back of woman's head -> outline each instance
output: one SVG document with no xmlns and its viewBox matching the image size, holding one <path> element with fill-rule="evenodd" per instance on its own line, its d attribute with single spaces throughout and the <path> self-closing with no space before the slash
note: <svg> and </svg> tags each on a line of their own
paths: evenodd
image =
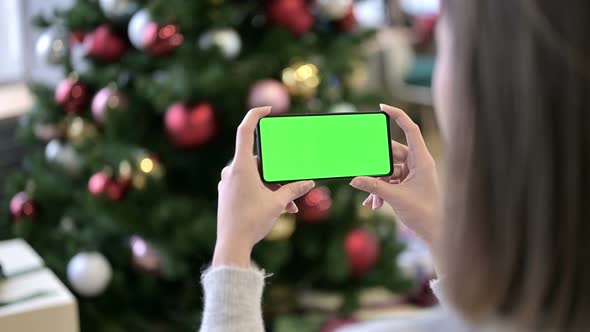
<svg viewBox="0 0 590 332">
<path fill-rule="evenodd" d="M 534 328 L 544 327 L 570 331 L 590 330 L 590 0 L 557 1 L 548 0 L 447 0 L 443 5 L 444 19 L 452 34 L 453 72 L 453 109 L 449 129 L 449 144 L 446 203 L 443 243 L 447 261 L 443 262 L 449 299 L 467 318 L 478 320 L 496 317 Z"/>
</svg>

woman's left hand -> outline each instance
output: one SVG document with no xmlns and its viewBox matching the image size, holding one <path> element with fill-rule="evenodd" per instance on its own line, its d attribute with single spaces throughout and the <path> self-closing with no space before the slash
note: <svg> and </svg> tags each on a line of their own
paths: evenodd
<svg viewBox="0 0 590 332">
<path fill-rule="evenodd" d="M 263 107 L 250 110 L 238 128 L 236 142 L 236 149 L 233 162 L 222 170 L 218 188 L 217 239 L 212 266 L 230 265 L 244 267 L 248 267 L 250 263 L 250 256 L 253 246 L 267 235 L 282 212 L 286 210 L 291 213 L 297 213 L 297 207 L 293 201 L 310 191 L 315 185 L 313 181 L 304 181 L 292 183 L 283 186 L 277 185 L 267 186 L 262 182 L 258 168 L 258 158 L 253 155 L 255 129 L 260 119 L 270 114 L 271 107 Z"/>
</svg>

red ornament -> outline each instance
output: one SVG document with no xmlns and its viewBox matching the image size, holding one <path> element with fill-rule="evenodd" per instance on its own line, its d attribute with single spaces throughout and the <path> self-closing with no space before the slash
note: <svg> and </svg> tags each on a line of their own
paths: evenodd
<svg viewBox="0 0 590 332">
<path fill-rule="evenodd" d="M 412 29 L 415 37 L 416 42 L 419 47 L 424 47 L 431 43 L 434 39 L 435 34 L 436 24 L 438 20 L 438 16 L 433 16 L 417 17 L 414 21 Z"/>
<path fill-rule="evenodd" d="M 316 223 L 324 221 L 329 217 L 332 205 L 331 193 L 327 187 L 319 187 L 312 189 L 309 193 L 298 199 L 296 203 L 299 208 L 298 217 L 302 220 L 311 223 Z"/>
<path fill-rule="evenodd" d="M 342 31 L 346 32 L 350 32 L 354 30 L 357 26 L 357 22 L 356 18 L 354 14 L 353 7 L 351 6 L 348 11 L 347 14 L 336 22 L 338 26 Z"/>
<path fill-rule="evenodd" d="M 55 92 L 55 99 L 56 103 L 68 112 L 78 112 L 86 107 L 90 99 L 90 93 L 88 87 L 82 82 L 76 79 L 70 78 L 66 78 L 59 83 Z"/>
<path fill-rule="evenodd" d="M 105 189 L 105 193 L 108 198 L 114 201 L 118 201 L 122 199 L 126 192 L 128 188 L 130 182 L 126 179 L 122 180 L 116 179 L 118 180 L 112 180 L 108 181 Z"/>
<path fill-rule="evenodd" d="M 152 22 L 145 27 L 143 34 L 143 43 L 147 51 L 152 54 L 158 56 L 169 54 L 183 43 L 184 38 L 177 25 L 170 24 L 162 26 L 156 23 Z"/>
<path fill-rule="evenodd" d="M 87 32 L 86 31 L 78 30 L 77 31 L 73 31 L 70 35 L 70 45 L 84 44 L 83 43 L 85 38 L 87 34 Z"/>
<path fill-rule="evenodd" d="M 37 212 L 37 206 L 31 198 L 28 193 L 24 192 L 19 192 L 11 199 L 10 204 L 10 211 L 12 216 L 17 219 L 24 218 L 32 218 L 36 216 Z"/>
<path fill-rule="evenodd" d="M 88 183 L 88 189 L 91 194 L 96 196 L 104 194 L 108 184 L 110 181 L 110 177 L 104 172 L 98 172 L 91 176 Z"/>
<path fill-rule="evenodd" d="M 345 318 L 343 319 L 335 319 L 327 321 L 327 322 L 321 327 L 320 332 L 334 332 L 343 327 L 358 323 L 358 320 L 351 318 Z"/>
<path fill-rule="evenodd" d="M 370 271 L 377 263 L 380 253 L 379 241 L 373 233 L 363 229 L 355 229 L 348 233 L 345 240 L 345 249 L 351 271 L 354 276 L 359 277 Z"/>
<path fill-rule="evenodd" d="M 299 37 L 311 30 L 314 23 L 314 18 L 311 13 L 304 0 L 272 0 L 267 3 L 266 12 L 270 22 L 278 26 L 284 27 L 294 35 Z"/>
<path fill-rule="evenodd" d="M 103 61 L 111 63 L 119 61 L 126 52 L 128 48 L 128 45 L 125 39 L 119 34 L 109 25 L 103 24 L 98 27 L 89 35 L 84 39 L 84 45 L 89 55 Z"/>
<path fill-rule="evenodd" d="M 175 146 L 182 148 L 189 148 L 201 146 L 211 141 L 217 130 L 214 111 L 212 105 L 208 103 L 203 103 L 190 107 L 183 103 L 179 102 L 172 105 L 167 109 L 165 116 L 165 126 L 169 137 Z"/>
</svg>

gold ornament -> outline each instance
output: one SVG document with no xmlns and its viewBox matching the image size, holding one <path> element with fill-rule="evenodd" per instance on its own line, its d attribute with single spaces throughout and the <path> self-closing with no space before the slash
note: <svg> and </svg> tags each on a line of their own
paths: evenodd
<svg viewBox="0 0 590 332">
<path fill-rule="evenodd" d="M 279 241 L 288 239 L 295 231 L 295 216 L 287 213 L 283 213 L 278 220 L 270 232 L 265 239 L 271 241 Z"/>
<path fill-rule="evenodd" d="M 146 185 L 147 180 L 145 175 L 138 173 L 139 174 L 134 174 L 132 180 L 132 184 L 135 189 L 140 190 L 144 189 Z"/>
<path fill-rule="evenodd" d="M 292 95 L 308 98 L 314 97 L 317 93 L 317 90 L 321 80 L 318 67 L 312 63 L 296 62 L 282 71 L 282 80 Z"/>
<path fill-rule="evenodd" d="M 367 87 L 369 83 L 369 73 L 367 67 L 363 64 L 359 63 L 354 65 L 351 72 L 347 75 L 346 80 L 349 85 L 353 90 L 358 91 L 364 91 Z"/>
<path fill-rule="evenodd" d="M 124 160 L 120 162 L 119 167 L 119 176 L 127 179 L 132 177 L 132 167 L 130 162 L 126 160 Z"/>
<path fill-rule="evenodd" d="M 357 209 L 357 217 L 359 220 L 366 221 L 370 219 L 374 216 L 374 212 L 371 208 L 367 207 L 365 207 L 361 205 Z"/>
<path fill-rule="evenodd" d="M 82 143 L 97 136 L 98 132 L 95 126 L 91 123 L 87 121 L 80 117 L 73 117 L 69 123 L 67 130 L 67 137 L 72 144 L 77 145 Z"/>
<path fill-rule="evenodd" d="M 144 175 L 156 178 L 161 178 L 163 174 L 163 169 L 159 161 L 153 157 L 145 153 L 140 153 L 137 158 L 137 162 L 136 167 L 139 172 Z"/>
</svg>

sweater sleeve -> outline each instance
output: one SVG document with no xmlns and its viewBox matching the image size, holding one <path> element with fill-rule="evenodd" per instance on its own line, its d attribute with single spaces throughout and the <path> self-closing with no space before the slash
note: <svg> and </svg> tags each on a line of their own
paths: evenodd
<svg viewBox="0 0 590 332">
<path fill-rule="evenodd" d="M 200 332 L 236 332 L 240 331 L 263 332 L 264 328 L 261 309 L 261 299 L 264 286 L 264 272 L 256 269 L 246 269 L 226 266 L 206 270 L 203 274 L 201 280 L 204 291 L 205 303 Z"/>
</svg>

